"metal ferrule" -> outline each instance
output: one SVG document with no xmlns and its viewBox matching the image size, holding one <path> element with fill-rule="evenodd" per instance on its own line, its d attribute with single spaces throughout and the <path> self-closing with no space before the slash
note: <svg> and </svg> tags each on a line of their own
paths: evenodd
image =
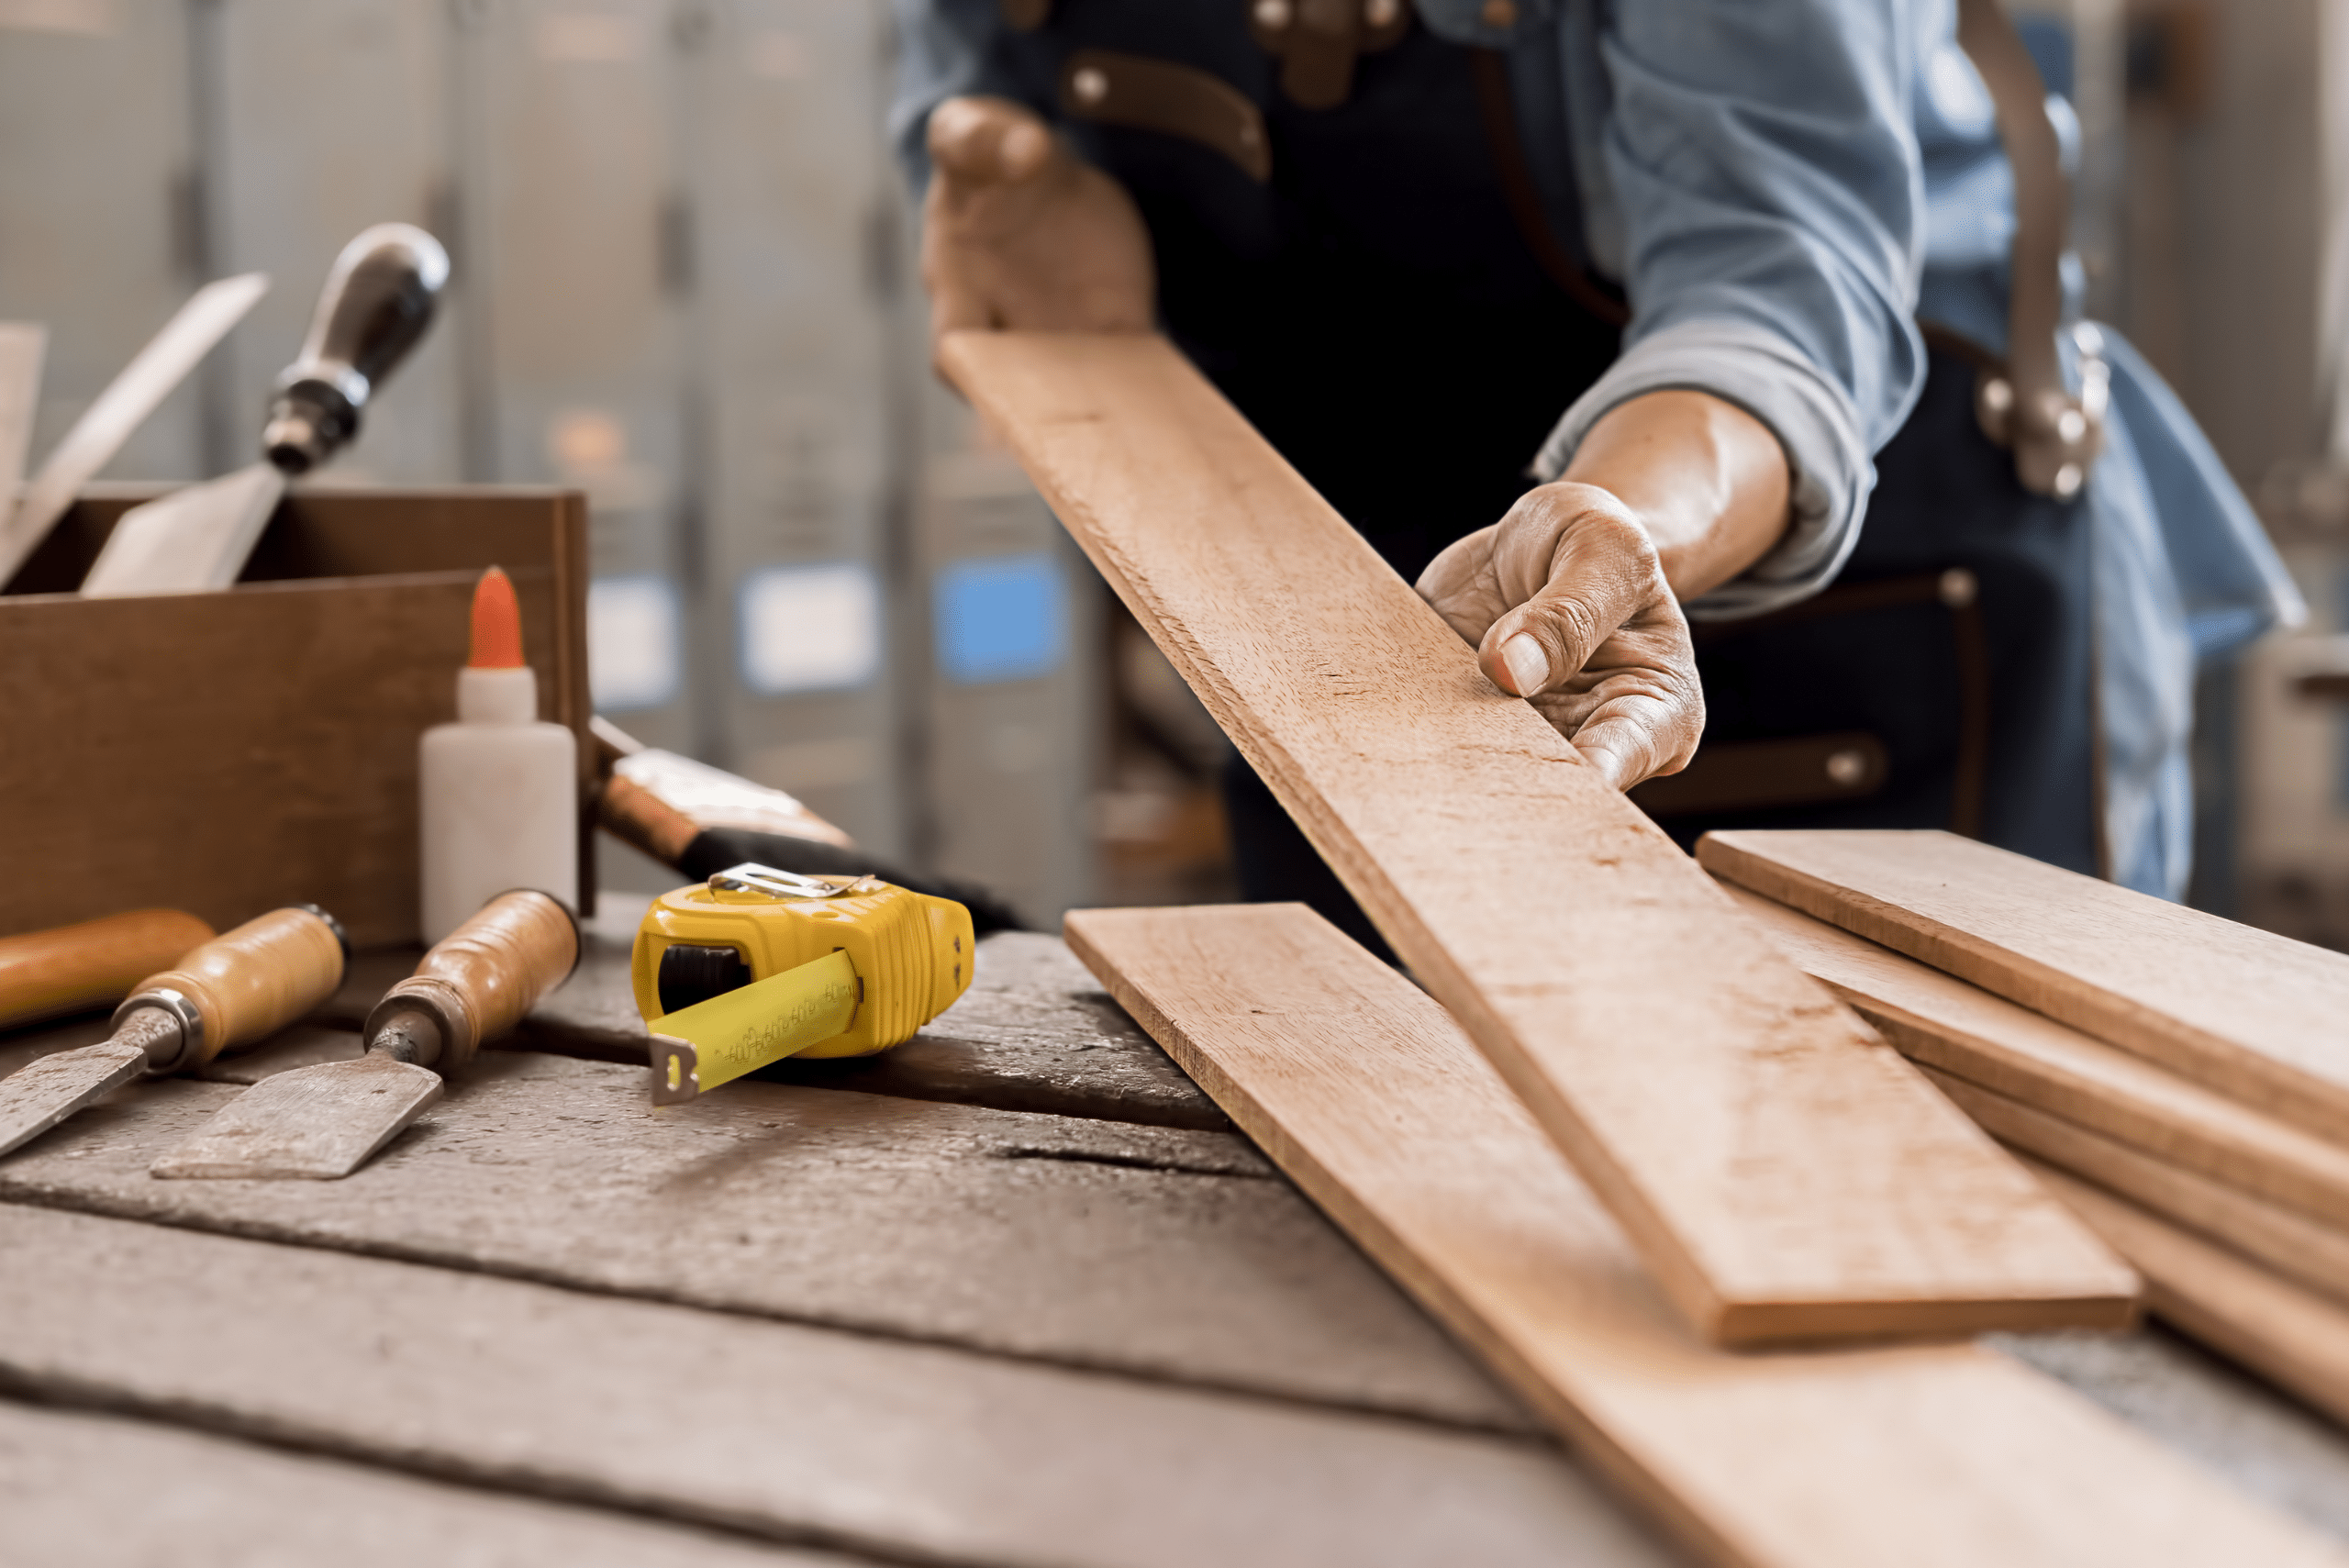
<svg viewBox="0 0 2349 1568">
<path fill-rule="evenodd" d="M 150 1054 L 148 1070 L 152 1074 L 169 1073 L 200 1059 L 204 1041 L 204 1018 L 191 999 L 173 989 L 160 987 L 128 996 L 117 1008 L 111 1020 L 113 1029 L 119 1034 L 133 1013 L 143 1010 L 165 1011 L 179 1026 L 181 1044 L 176 1053 L 168 1061 L 158 1061 Z"/>
</svg>

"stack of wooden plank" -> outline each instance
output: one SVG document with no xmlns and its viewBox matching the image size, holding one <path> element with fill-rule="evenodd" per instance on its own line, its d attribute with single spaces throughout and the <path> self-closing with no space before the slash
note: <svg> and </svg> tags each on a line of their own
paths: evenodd
<svg viewBox="0 0 2349 1568">
<path fill-rule="evenodd" d="M 2331 1562 L 2332 1553 L 2238 1509 L 2004 1359 L 1948 1340 L 1997 1327 L 2120 1327 L 2133 1312 L 2137 1278 L 1922 1075 L 1820 988 L 1529 708 L 1485 681 L 1468 647 L 1160 339 L 968 333 L 946 341 L 940 361 L 1018 455 L 1057 514 L 1408 965 L 1425 995 L 1302 908 L 1097 912 L 1070 917 L 1069 940 L 1132 1014 L 1337 1222 L 1681 1540 L 1721 1563 Z"/>
<path fill-rule="evenodd" d="M 2146 1276 L 2154 1310 L 2344 1420 L 2349 1420 L 2349 959 L 1943 833 L 1733 832 L 1706 839 L 1698 855 L 1791 958 L 1868 1020 L 1995 1138 L 2028 1156 L 2044 1181 Z"/>
</svg>

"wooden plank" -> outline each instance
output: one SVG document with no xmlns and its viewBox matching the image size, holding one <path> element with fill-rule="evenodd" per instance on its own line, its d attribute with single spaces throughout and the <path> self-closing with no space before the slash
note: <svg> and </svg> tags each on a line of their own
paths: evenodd
<svg viewBox="0 0 2349 1568">
<path fill-rule="evenodd" d="M 2349 958 L 1939 831 L 1742 831 L 1709 834 L 1698 848 L 1700 862 L 1724 879 L 1853 931 L 2187 1075 L 2212 1089 L 2342 1141 L 2349 1131 Z"/>
<path fill-rule="evenodd" d="M 352 1177 L 333 1183 L 161 1182 L 147 1168 L 233 1096 L 234 1086 L 184 1079 L 137 1084 L 0 1162 L 0 1196 L 551 1281 L 560 1284 L 1499 1430 L 1531 1432 L 1537 1425 L 1236 1136 L 1046 1117 L 759 1083 L 738 1084 L 682 1107 L 651 1108 L 643 1070 L 520 1053 L 492 1053 L 397 1142 Z"/>
<path fill-rule="evenodd" d="M 2176 1223 L 2229 1244 L 2303 1284 L 2349 1304 L 2349 1230 L 2314 1221 L 2055 1116 L 1954 1077 L 1937 1076 L 1937 1084 L 1984 1129 L 2014 1149 L 2080 1174 Z"/>
<path fill-rule="evenodd" d="M 195 1414 L 215 1429 L 494 1486 L 519 1487 L 907 1562 L 1066 1564 L 1095 1568 L 1195 1568 L 1198 1564 L 1589 1564 L 1662 1568 L 1666 1559 L 1550 1447 L 996 1360 L 964 1353 L 396 1262 L 0 1205 L 0 1256 L 41 1259 L 40 1268 L 0 1271 L 0 1374 L 28 1392 L 104 1399 L 116 1408 Z"/>
<path fill-rule="evenodd" d="M 2344 1422 L 2349 1422 L 2349 1309 L 2341 1301 L 2299 1288 L 2239 1254 L 2089 1184 L 2042 1165 L 2039 1172 L 2051 1187 L 2146 1275 L 2151 1309 L 2187 1332 Z"/>
<path fill-rule="evenodd" d="M 351 1568 L 561 1563 L 566 1568 L 854 1568 L 854 1559 L 748 1542 L 592 1509 L 495 1494 L 141 1422 L 0 1403 L 0 1503 L 11 1561 L 50 1568 L 120 1568 L 131 1564 L 237 1564 L 243 1568 L 291 1568 L 325 1562 Z"/>
<path fill-rule="evenodd" d="M 946 339 L 941 362 L 1008 441 L 1069 529 L 1418 975 L 1468 1030 L 1620 1218 L 1679 1307 L 1706 1337 L 1731 1343 L 2117 1319 L 2125 1313 L 2125 1273 L 1872 1036 L 1787 964 L 1653 824 L 1601 781 L 1533 710 L 1486 682 L 1468 648 L 1162 339 L 969 333 Z"/>
<path fill-rule="evenodd" d="M 2322 1560 L 2326 1550 L 2065 1391 L 2004 1358 L 1968 1345 L 1734 1355 L 1699 1344 L 1682 1329 L 1590 1193 L 1442 1009 L 1298 905 L 1074 912 L 1066 924 L 1072 944 L 1126 1005 L 1328 1212 L 1664 1525 L 1716 1563 L 1849 1568 L 2200 1563 Z"/>
<path fill-rule="evenodd" d="M 1733 888 L 1732 896 L 1795 962 L 1858 1012 L 1909 1058 L 2136 1148 L 2167 1165 L 2195 1172 L 2338 1225 L 2349 1225 L 2349 1151 L 2060 1023 L 1757 894 Z"/>
<path fill-rule="evenodd" d="M 1101 992 L 1057 938 L 1036 933 L 1000 932 L 980 940 L 973 984 L 959 1001 L 907 1043 L 874 1057 L 785 1062 L 759 1073 L 763 1080 L 996 1108 L 1213 1130 L 1229 1129 L 1228 1118 Z M 533 1011 L 514 1042 L 517 1046 L 596 1060 L 642 1064 L 647 1059 L 649 1037 L 629 989 L 628 939 L 591 928 L 585 934 L 579 970 Z M 383 981 L 362 1005 L 360 996 L 375 977 L 355 975 L 337 1006 L 358 1020 L 391 981 Z"/>
</svg>

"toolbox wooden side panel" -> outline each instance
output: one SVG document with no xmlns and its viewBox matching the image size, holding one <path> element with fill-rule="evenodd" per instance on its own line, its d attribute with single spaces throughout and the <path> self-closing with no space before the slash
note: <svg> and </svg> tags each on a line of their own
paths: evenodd
<svg viewBox="0 0 2349 1568">
<path fill-rule="evenodd" d="M 284 902 L 315 902 L 337 915 L 359 947 L 414 940 L 417 926 L 417 740 L 425 728 L 454 717 L 455 673 L 466 658 L 470 594 L 483 565 L 506 564 L 522 604 L 526 655 L 539 676 L 541 713 L 582 737 L 582 791 L 593 778 L 585 662 L 584 516 L 576 496 L 541 492 L 427 497 L 414 505 L 391 494 L 296 495 L 279 512 L 255 568 L 288 573 L 214 594 L 99 600 L 56 591 L 0 595 L 0 932 L 44 928 L 144 904 L 183 907 L 224 929 Z M 60 575 L 70 583 L 134 495 L 82 503 L 18 582 Z M 327 579 L 293 574 L 315 565 L 350 573 Z"/>
</svg>

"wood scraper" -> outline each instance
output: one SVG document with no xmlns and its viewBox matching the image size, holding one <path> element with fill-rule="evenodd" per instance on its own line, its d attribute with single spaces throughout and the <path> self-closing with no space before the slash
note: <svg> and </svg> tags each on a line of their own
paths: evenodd
<svg viewBox="0 0 2349 1568">
<path fill-rule="evenodd" d="M 271 282 L 265 274 L 254 272 L 216 281 L 198 290 L 116 377 L 67 431 L 20 496 L 0 491 L 0 588 L 5 586 L 51 530 L 85 484 L 100 472 L 150 414 L 267 292 Z"/>
<path fill-rule="evenodd" d="M 569 977 L 581 949 L 575 918 L 561 902 L 543 893 L 518 889 L 498 895 L 428 952 L 412 976 L 393 988 L 372 1010 L 364 1025 L 365 1052 L 360 1058 L 295 1069 L 263 1079 L 216 1115 L 196 1135 L 150 1166 L 153 1176 L 178 1179 L 339 1179 L 351 1173 L 441 1095 L 444 1076 L 470 1065 L 482 1046 L 509 1034 L 537 1001 Z"/>
<path fill-rule="evenodd" d="M 262 438 L 263 461 L 134 508 L 121 517 L 80 589 L 92 597 L 225 589 L 237 580 L 291 478 L 311 471 L 355 436 L 373 392 L 412 349 L 429 326 L 451 267 L 445 251 L 433 237 L 414 226 L 394 223 L 369 228 L 346 245 L 328 273 L 299 359 L 282 374 Z"/>
<path fill-rule="evenodd" d="M 0 1081 L 0 1154 L 5 1154 L 121 1084 L 144 1075 L 157 1075 L 200 1067 L 229 1047 L 256 1041 L 309 1013 L 340 986 L 349 949 L 339 923 L 313 906 L 276 909 L 197 947 L 170 970 L 148 976 L 116 1011 L 114 1035 L 106 1042 L 42 1057 Z"/>
</svg>

